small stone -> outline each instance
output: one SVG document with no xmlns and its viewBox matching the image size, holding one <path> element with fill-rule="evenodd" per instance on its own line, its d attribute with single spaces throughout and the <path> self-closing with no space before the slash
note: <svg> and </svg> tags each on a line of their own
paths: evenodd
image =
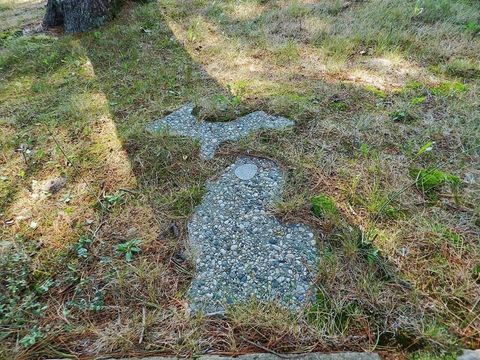
<svg viewBox="0 0 480 360">
<path fill-rule="evenodd" d="M 464 349 L 462 354 L 458 357 L 458 360 L 479 360 L 480 358 L 480 349 L 474 350 L 472 350 Z"/>
<path fill-rule="evenodd" d="M 235 169 L 235 174 L 239 179 L 244 180 L 249 180 L 253 178 L 256 174 L 258 170 L 257 166 L 254 164 L 245 164 L 240 166 Z"/>
</svg>

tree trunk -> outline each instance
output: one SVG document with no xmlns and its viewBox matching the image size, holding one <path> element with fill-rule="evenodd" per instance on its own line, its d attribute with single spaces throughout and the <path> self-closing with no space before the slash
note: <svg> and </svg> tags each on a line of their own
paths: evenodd
<svg viewBox="0 0 480 360">
<path fill-rule="evenodd" d="M 73 33 L 86 31 L 100 26 L 111 20 L 122 4 L 124 0 L 48 0 L 45 16 L 43 22 L 43 26 L 47 28 L 57 26 L 63 26 L 66 33 Z"/>
</svg>

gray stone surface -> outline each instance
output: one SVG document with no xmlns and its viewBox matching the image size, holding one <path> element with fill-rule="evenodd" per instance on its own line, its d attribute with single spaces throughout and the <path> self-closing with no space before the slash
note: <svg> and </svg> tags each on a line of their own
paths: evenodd
<svg viewBox="0 0 480 360">
<path fill-rule="evenodd" d="M 223 312 L 227 304 L 240 303 L 255 299 L 262 301 L 274 301 L 283 306 L 296 311 L 313 298 L 313 283 L 317 266 L 317 254 L 314 234 L 307 226 L 299 224 L 282 225 L 268 210 L 269 205 L 281 196 L 283 181 L 283 174 L 277 165 L 269 160 L 250 157 L 241 157 L 216 180 L 207 184 L 207 192 L 202 202 L 196 209 L 188 224 L 189 240 L 196 263 L 196 275 L 188 292 L 189 308 L 193 312 L 202 311 L 208 314 Z M 257 169 L 254 175 L 247 180 L 239 179 L 235 173 L 237 169 L 246 165 L 254 165 Z"/>
<path fill-rule="evenodd" d="M 458 357 L 458 360 L 480 360 L 480 349 L 476 350 L 472 350 L 464 349 L 462 354 Z"/>
<path fill-rule="evenodd" d="M 195 358 L 199 360 L 281 360 L 285 359 L 312 360 L 381 360 L 380 356 L 375 353 L 342 352 L 338 353 L 312 353 L 287 355 L 278 356 L 274 354 L 266 353 L 255 353 L 237 356 L 236 357 L 228 356 L 205 355 Z M 125 360 L 172 360 L 176 358 L 172 357 L 146 357 L 144 358 L 136 358 L 122 359 Z"/>
<path fill-rule="evenodd" d="M 233 121 L 221 123 L 205 122 L 198 121 L 192 113 L 193 109 L 193 105 L 189 104 L 161 119 L 157 120 L 148 126 L 147 130 L 154 132 L 159 131 L 166 130 L 175 135 L 186 136 L 200 141 L 201 145 L 200 154 L 202 158 L 209 159 L 213 158 L 216 150 L 221 143 L 228 141 L 234 141 L 246 136 L 251 133 L 263 129 L 281 129 L 295 125 L 291 120 L 281 117 L 269 115 L 262 111 L 258 111 L 239 118 Z"/>
<path fill-rule="evenodd" d="M 244 180 L 249 180 L 255 176 L 258 170 L 258 167 L 254 164 L 248 163 L 243 165 L 239 166 L 235 169 L 235 174 L 239 179 Z"/>
</svg>

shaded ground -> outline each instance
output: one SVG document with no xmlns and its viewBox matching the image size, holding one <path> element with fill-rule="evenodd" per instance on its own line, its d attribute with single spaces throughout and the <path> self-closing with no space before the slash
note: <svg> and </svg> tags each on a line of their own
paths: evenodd
<svg viewBox="0 0 480 360">
<path fill-rule="evenodd" d="M 2 6 L 0 24 L 11 23 L 0 39 L 0 164 L 1 262 L 1 356 L 31 358 L 72 354 L 85 356 L 166 353 L 184 355 L 205 353 L 238 354 L 269 348 L 279 352 L 346 349 L 379 350 L 397 357 L 421 357 L 417 350 L 434 352 L 433 358 L 460 346 L 479 347 L 479 139 L 479 4 L 472 1 L 365 1 L 361 2 L 257 1 L 220 2 L 163 0 L 145 5 L 129 5 L 111 25 L 85 34 L 58 38 L 44 35 L 12 37 L 17 21 Z M 316 304 L 301 316 L 294 316 L 271 305 L 249 304 L 231 309 L 224 319 L 187 318 L 185 297 L 194 267 L 185 256 L 186 224 L 194 206 L 201 202 L 205 182 L 246 151 L 278 160 L 286 170 L 286 192 L 274 210 L 283 221 L 307 223 L 327 236 L 319 242 L 320 262 Z M 199 163 L 199 145 L 187 139 L 145 133 L 145 125 L 188 102 L 196 103 L 198 118 L 225 121 L 259 109 L 293 119 L 299 124 L 291 132 L 279 133 L 260 132 L 238 143 L 222 146 L 213 160 Z M 33 180 L 40 182 L 64 175 L 68 182 L 52 196 L 34 197 Z M 310 210 L 310 197 L 321 194 L 332 200 L 336 211 L 314 215 Z"/>
</svg>

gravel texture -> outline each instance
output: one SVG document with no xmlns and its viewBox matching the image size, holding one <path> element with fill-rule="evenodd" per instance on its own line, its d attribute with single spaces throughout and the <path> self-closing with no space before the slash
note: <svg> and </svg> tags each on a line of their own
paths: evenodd
<svg viewBox="0 0 480 360">
<path fill-rule="evenodd" d="M 281 129 L 295 125 L 291 120 L 281 117 L 269 115 L 262 111 L 258 111 L 239 118 L 233 121 L 223 123 L 203 122 L 198 121 L 192 113 L 194 105 L 188 104 L 162 119 L 157 120 L 148 126 L 147 129 L 154 132 L 167 129 L 172 134 L 190 137 L 199 140 L 201 144 L 200 154 L 203 159 L 212 159 L 216 150 L 221 143 L 228 141 L 238 140 L 253 132 L 263 129 Z"/>
<path fill-rule="evenodd" d="M 188 293 L 189 309 L 193 312 L 202 311 L 207 314 L 223 313 L 227 304 L 239 303 L 254 299 L 261 301 L 274 301 L 281 305 L 294 311 L 299 309 L 313 298 L 313 281 L 315 277 L 317 258 L 316 244 L 313 232 L 306 225 L 296 224 L 286 225 L 279 222 L 268 210 L 268 206 L 282 195 L 283 175 L 277 164 L 269 160 L 250 157 L 241 157 L 216 180 L 207 184 L 207 192 L 201 204 L 196 208 L 188 226 L 189 240 L 196 263 L 196 274 Z"/>
</svg>

